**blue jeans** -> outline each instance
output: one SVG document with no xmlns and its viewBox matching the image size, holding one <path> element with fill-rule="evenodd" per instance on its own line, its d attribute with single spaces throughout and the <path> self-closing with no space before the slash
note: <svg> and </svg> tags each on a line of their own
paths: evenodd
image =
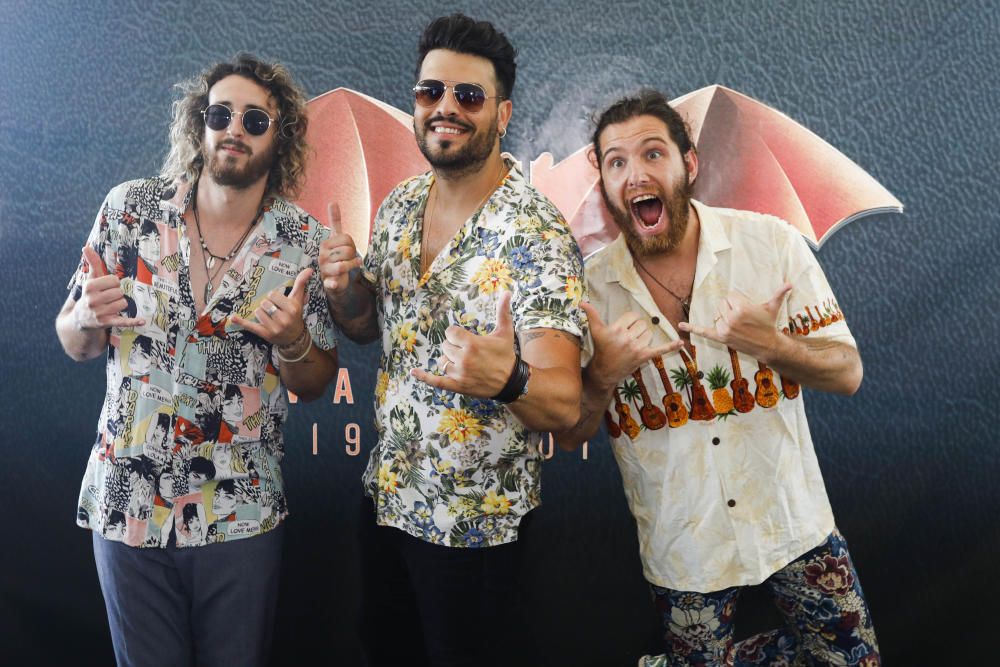
<svg viewBox="0 0 1000 667">
<path fill-rule="evenodd" d="M 844 665 L 874 667 L 881 664 L 870 612 L 843 536 L 835 529 L 825 542 L 801 556 L 764 581 L 786 622 L 783 628 L 758 635 L 738 643 L 733 642 L 733 619 L 740 586 L 710 593 L 683 592 L 652 586 L 654 598 L 665 628 L 666 654 L 654 658 L 646 657 L 642 664 L 649 667 L 708 665 Z"/>
<path fill-rule="evenodd" d="M 120 667 L 159 665 L 238 666 L 258 666 L 267 664 L 275 615 L 283 538 L 283 525 L 263 535 L 200 547 L 135 548 L 103 538 L 95 532 L 92 537 L 96 564 L 106 605 L 116 660 Z"/>
</svg>

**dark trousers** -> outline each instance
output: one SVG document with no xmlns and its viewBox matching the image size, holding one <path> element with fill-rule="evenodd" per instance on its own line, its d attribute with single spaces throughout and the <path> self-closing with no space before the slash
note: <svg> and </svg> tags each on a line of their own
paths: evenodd
<svg viewBox="0 0 1000 667">
<path fill-rule="evenodd" d="M 116 659 L 119 666 L 257 666 L 266 664 L 270 648 L 277 598 L 284 527 L 280 526 L 264 535 L 200 547 L 134 548 L 93 534 L 94 555 L 107 610 Z"/>
<path fill-rule="evenodd" d="M 522 540 L 531 517 L 522 518 L 519 541 L 487 548 L 457 548 L 426 543 L 396 528 L 376 525 L 373 501 L 367 497 L 362 499 L 359 521 L 362 597 L 359 632 L 369 667 L 396 665 L 445 667 L 502 665 L 506 667 L 537 665 L 538 661 L 520 602 L 518 582 L 523 556 Z"/>
</svg>

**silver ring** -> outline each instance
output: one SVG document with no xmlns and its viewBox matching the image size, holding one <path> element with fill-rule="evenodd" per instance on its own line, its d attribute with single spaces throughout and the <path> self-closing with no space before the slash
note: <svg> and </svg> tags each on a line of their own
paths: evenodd
<svg viewBox="0 0 1000 667">
<path fill-rule="evenodd" d="M 446 357 L 445 361 L 444 362 L 441 367 L 441 373 L 442 375 L 446 375 L 447 370 L 448 366 L 452 363 L 451 359 Z"/>
<path fill-rule="evenodd" d="M 269 308 L 265 309 L 265 311 L 269 316 L 273 316 L 277 311 L 278 309 L 274 304 L 270 304 Z"/>
</svg>

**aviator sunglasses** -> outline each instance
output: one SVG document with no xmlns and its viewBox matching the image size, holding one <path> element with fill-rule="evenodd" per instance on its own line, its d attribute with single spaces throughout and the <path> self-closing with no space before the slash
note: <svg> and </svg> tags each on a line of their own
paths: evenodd
<svg viewBox="0 0 1000 667">
<path fill-rule="evenodd" d="M 450 87 L 455 99 L 461 108 L 468 112 L 473 113 L 480 111 L 487 100 L 492 98 L 503 99 L 500 95 L 488 96 L 485 91 L 480 85 L 473 83 L 457 83 L 431 79 L 425 79 L 418 82 L 412 89 L 417 103 L 424 107 L 430 107 L 438 103 Z"/>
<path fill-rule="evenodd" d="M 212 130 L 217 131 L 223 130 L 229 127 L 235 114 L 242 116 L 242 125 L 247 133 L 254 136 L 260 136 L 266 133 L 270 125 L 274 120 L 267 113 L 260 109 L 249 109 L 244 112 L 234 111 L 228 107 L 220 104 L 214 104 L 201 111 L 206 126 Z"/>
</svg>

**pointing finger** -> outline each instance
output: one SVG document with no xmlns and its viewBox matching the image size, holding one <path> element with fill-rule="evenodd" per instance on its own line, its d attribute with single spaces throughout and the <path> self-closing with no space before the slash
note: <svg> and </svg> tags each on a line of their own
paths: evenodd
<svg viewBox="0 0 1000 667">
<path fill-rule="evenodd" d="M 500 298 L 497 307 L 496 327 L 491 335 L 505 337 L 513 337 L 513 321 L 510 309 L 511 295 L 511 291 L 505 291 Z"/>
<path fill-rule="evenodd" d="M 332 201 L 327 203 L 327 214 L 329 227 L 333 233 L 339 234 L 343 233 L 341 221 L 341 217 L 339 205 L 338 203 Z"/>
<path fill-rule="evenodd" d="M 603 332 L 606 327 L 595 307 L 590 302 L 581 302 L 580 305 L 581 309 L 584 310 L 586 316 L 592 332 Z"/>
<path fill-rule="evenodd" d="M 772 312 L 777 312 L 785 298 L 789 294 L 793 287 L 792 283 L 785 283 L 779 288 L 766 305 L 768 310 Z"/>
<path fill-rule="evenodd" d="M 99 277 L 107 275 L 104 263 L 94 249 L 91 246 L 87 245 L 82 248 L 83 257 L 89 268 L 91 277 Z"/>
<path fill-rule="evenodd" d="M 313 275 L 313 268 L 306 268 L 297 275 L 291 293 L 288 295 L 301 303 L 305 303 L 305 291 L 308 281 Z"/>
</svg>

